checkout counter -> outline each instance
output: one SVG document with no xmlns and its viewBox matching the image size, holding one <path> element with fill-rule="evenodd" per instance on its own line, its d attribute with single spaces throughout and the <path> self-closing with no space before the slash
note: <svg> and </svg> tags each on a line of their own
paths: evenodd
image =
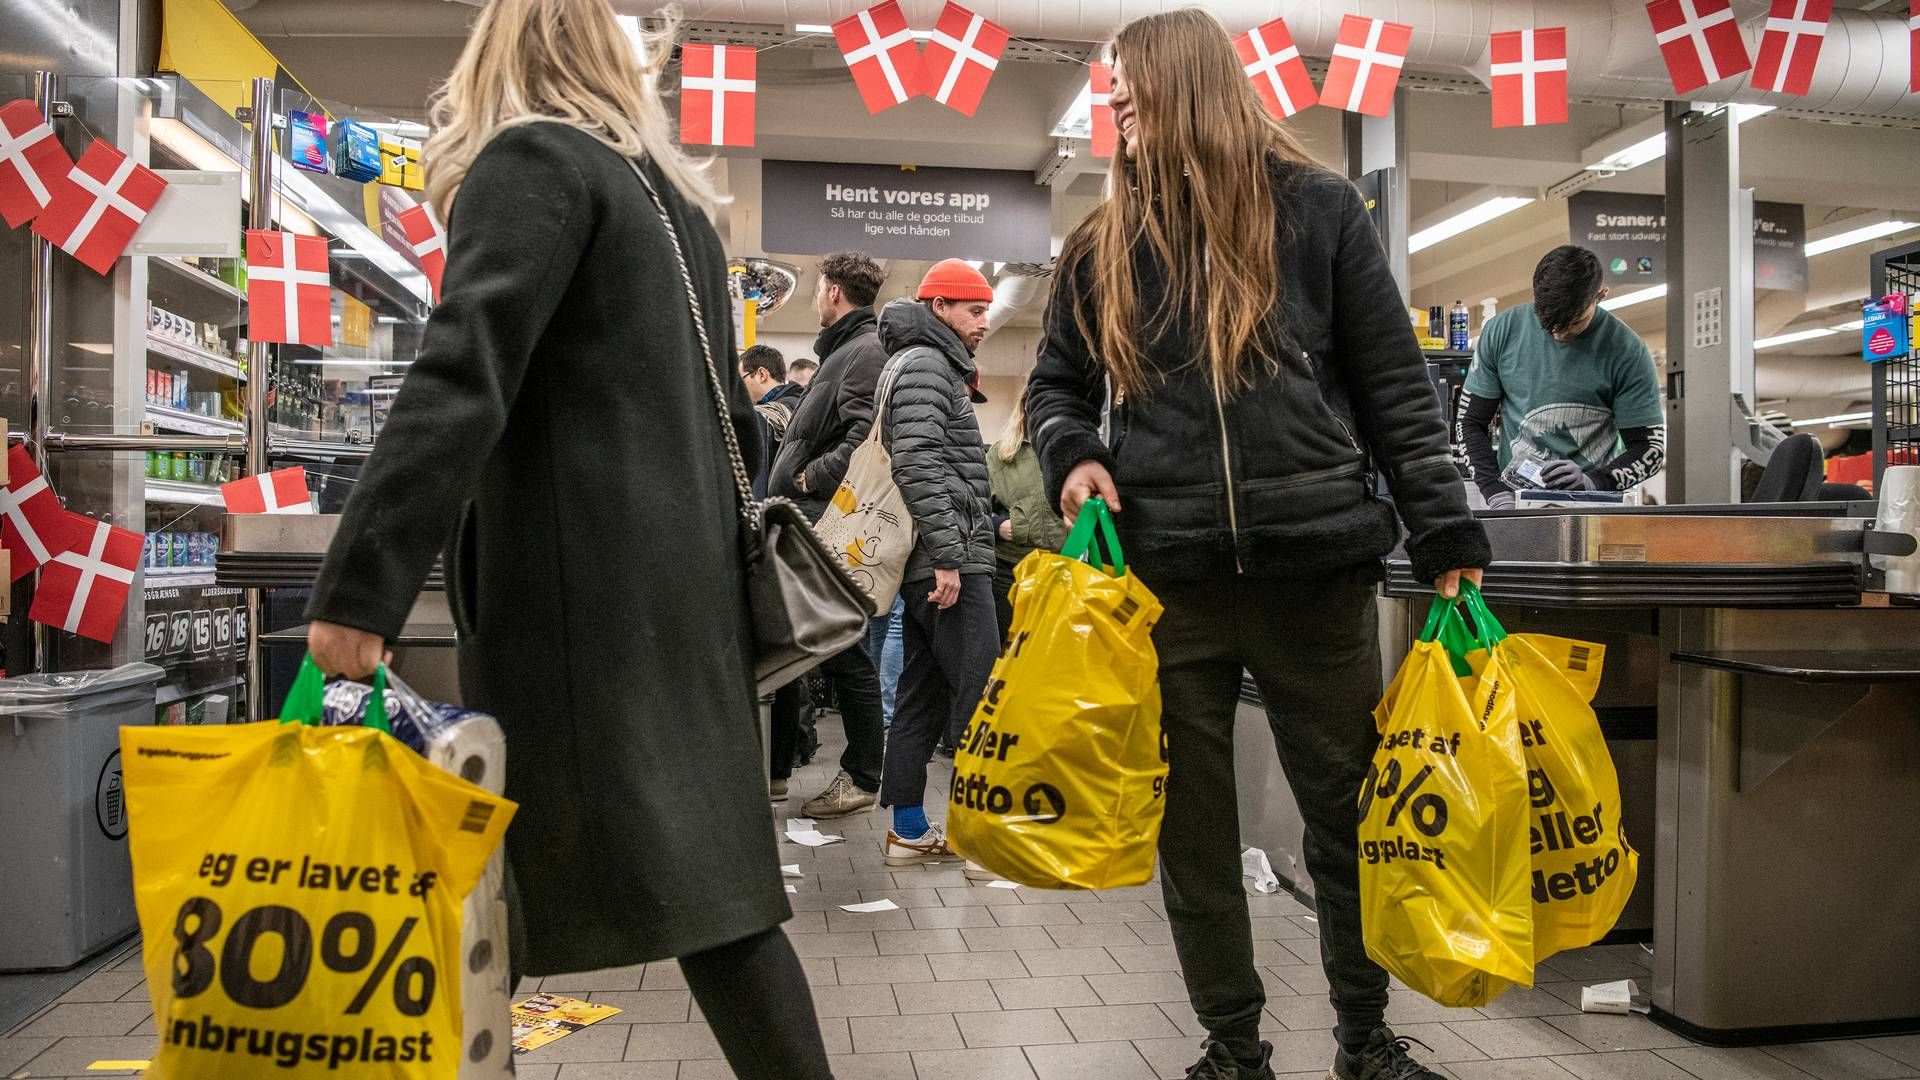
<svg viewBox="0 0 1920 1080">
<path fill-rule="evenodd" d="M 1609 650 L 1595 707 L 1621 776 L 1624 828 L 1642 853 L 1640 881 L 1612 939 L 1652 941 L 1652 1019 L 1699 1042 L 1729 1045 L 1920 1030 L 1920 860 L 1913 837 L 1920 815 L 1920 606 L 1877 589 L 1866 553 L 1900 554 L 1910 538 L 1873 531 L 1872 503 L 1788 504 L 1484 512 L 1495 558 L 1483 590 L 1508 628 L 1599 641 Z M 1241 818 L 1245 843 L 1267 849 L 1278 874 L 1310 894 L 1300 849 L 1301 824 L 1279 771 L 1255 694 L 1243 706 L 1239 733 Z M 1383 661 L 1389 678 L 1423 622 L 1432 590 L 1395 559 L 1381 598 Z"/>
</svg>

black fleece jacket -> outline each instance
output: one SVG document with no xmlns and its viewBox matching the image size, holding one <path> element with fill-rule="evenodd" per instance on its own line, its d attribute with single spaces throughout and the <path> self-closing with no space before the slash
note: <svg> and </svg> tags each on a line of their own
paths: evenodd
<svg viewBox="0 0 1920 1080">
<path fill-rule="evenodd" d="M 1196 578 L 1221 573 L 1296 575 L 1364 564 L 1387 555 L 1399 539 L 1395 508 L 1411 529 L 1406 548 L 1417 577 L 1428 580 L 1449 569 L 1485 567 L 1492 554 L 1450 458 L 1442 415 L 1376 233 L 1354 185 L 1322 168 L 1275 159 L 1268 168 L 1277 206 L 1278 266 L 1285 316 L 1271 332 L 1278 366 L 1257 375 L 1253 387 L 1218 397 L 1201 363 L 1204 328 L 1164 300 L 1167 271 L 1141 243 L 1134 256 L 1142 312 L 1169 312 L 1146 327 L 1150 390 L 1113 406 L 1110 446 L 1099 434 L 1106 394 L 1104 366 L 1074 318 L 1074 297 L 1088 292 L 1090 272 L 1072 239 L 1045 313 L 1043 341 L 1027 394 L 1028 420 L 1053 502 L 1073 467 L 1088 460 L 1103 463 L 1114 475 L 1124 510 L 1116 519 L 1127 555 L 1148 580 Z M 1375 495 L 1374 469 L 1385 471 L 1394 499 L 1392 505 Z"/>
</svg>

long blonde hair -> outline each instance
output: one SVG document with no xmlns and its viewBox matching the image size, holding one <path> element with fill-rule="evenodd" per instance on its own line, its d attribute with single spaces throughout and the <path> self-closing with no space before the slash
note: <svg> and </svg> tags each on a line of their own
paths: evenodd
<svg viewBox="0 0 1920 1080">
<path fill-rule="evenodd" d="M 1091 276 L 1091 295 L 1075 296 L 1074 318 L 1120 391 L 1137 396 L 1150 394 L 1144 343 L 1176 313 L 1206 332 L 1197 356 L 1219 393 L 1227 396 L 1250 385 L 1257 369 L 1271 370 L 1278 360 L 1274 331 L 1282 325 L 1284 284 L 1276 277 L 1276 205 L 1269 179 L 1269 160 L 1311 161 L 1302 144 L 1268 112 L 1257 96 L 1225 29 L 1215 17 L 1197 6 L 1146 16 L 1122 26 L 1112 41 L 1112 56 L 1123 68 L 1142 142 L 1136 159 L 1119 150 L 1112 159 L 1107 198 L 1068 238 L 1057 282 L 1070 284 L 1081 267 Z M 1160 309 L 1143 311 L 1134 253 L 1141 240 L 1168 278 Z"/>
<path fill-rule="evenodd" d="M 1012 462 L 1017 456 L 1021 448 L 1028 441 L 1025 404 L 1026 386 L 1024 381 L 1014 397 L 1013 407 L 998 439 L 995 444 L 995 451 L 1003 462 Z"/>
<path fill-rule="evenodd" d="M 532 122 L 561 122 L 586 131 L 624 157 L 650 157 L 664 176 L 690 200 L 709 212 L 723 200 L 703 166 L 695 164 L 676 146 L 668 113 L 657 90 L 658 75 L 670 53 L 675 15 L 669 12 L 665 30 L 640 33 L 638 43 L 625 32 L 607 0 L 490 0 L 479 16 L 457 64 L 430 104 L 435 132 L 424 147 L 427 196 L 443 222 L 449 219 L 456 194 L 475 158 L 490 139 L 506 128 Z"/>
</svg>

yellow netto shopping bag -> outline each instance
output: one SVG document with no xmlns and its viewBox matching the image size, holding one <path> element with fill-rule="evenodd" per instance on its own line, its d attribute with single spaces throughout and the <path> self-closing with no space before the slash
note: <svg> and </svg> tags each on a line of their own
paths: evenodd
<svg viewBox="0 0 1920 1080">
<path fill-rule="evenodd" d="M 1515 983 L 1531 985 L 1534 960 L 1527 831 L 1528 785 L 1513 690 L 1497 654 L 1486 658 L 1478 674 L 1459 675 L 1447 644 L 1435 639 L 1445 620 L 1458 618 L 1455 602 L 1436 599 L 1426 627 L 1375 711 L 1381 741 L 1358 798 L 1360 887 L 1364 938 L 1369 956 L 1408 985 L 1445 1006 L 1484 1006 Z"/>
<path fill-rule="evenodd" d="M 286 720 L 217 727 L 122 728 L 121 739 L 136 901 L 159 1042 L 147 1080 L 250 1077 L 453 1078 L 460 1062 L 461 906 L 513 816 L 516 805 L 433 766 L 384 732 L 383 679 L 376 681 L 365 727 L 320 727 L 322 679 L 309 658 L 283 712 Z"/>
<path fill-rule="evenodd" d="M 1157 654 L 1150 637 L 1162 606 L 1138 577 L 1127 572 L 1107 506 L 1099 498 L 1086 503 L 1061 553 L 1032 552 L 1017 566 L 1011 640 L 956 751 L 947 837 L 954 850 L 1017 883 L 1042 888 L 1108 889 L 1143 884 L 1151 879 L 1164 805 L 1167 760 L 1161 733 Z M 1093 549 L 1097 529 L 1113 560 L 1106 568 L 1083 561 Z"/>
</svg>

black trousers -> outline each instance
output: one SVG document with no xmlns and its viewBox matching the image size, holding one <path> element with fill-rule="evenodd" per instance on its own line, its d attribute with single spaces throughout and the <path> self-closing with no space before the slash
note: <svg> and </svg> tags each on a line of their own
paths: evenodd
<svg viewBox="0 0 1920 1080">
<path fill-rule="evenodd" d="M 995 615 L 991 593 L 991 574 L 963 574 L 959 600 L 944 612 L 926 599 L 933 586 L 930 580 L 904 583 L 903 667 L 885 757 L 885 775 L 879 801 L 885 807 L 924 805 L 928 763 L 942 734 L 955 746 L 983 693 L 998 652 Z"/>
<path fill-rule="evenodd" d="M 678 959 L 692 993 L 736 1077 L 746 1080 L 831 1080 L 832 1072 L 828 1063 L 806 975 L 787 936 L 778 927 L 727 945 Z"/>
<path fill-rule="evenodd" d="M 847 742 L 840 766 L 866 792 L 880 789 L 886 738 L 878 673 L 862 642 L 823 663 L 818 670 L 832 679 Z M 774 779 L 790 778 L 796 754 L 801 712 L 808 706 L 805 680 L 797 680 L 775 692 L 771 713 L 770 776 Z"/>
<path fill-rule="evenodd" d="M 1322 957 L 1342 1044 L 1353 1046 L 1384 1021 L 1389 976 L 1366 955 L 1361 932 L 1357 856 L 1357 796 L 1379 738 L 1371 712 L 1382 693 L 1374 581 L 1370 568 L 1312 578 L 1223 577 L 1194 583 L 1155 583 L 1166 610 L 1155 631 L 1170 770 L 1160 847 L 1163 889 L 1174 941 L 1195 1013 L 1215 1039 L 1248 1056 L 1257 1049 L 1264 990 L 1256 969 L 1242 870 L 1234 762 L 1235 714 L 1244 670 L 1252 674 L 1265 701 L 1278 755 L 1305 821 L 1305 855 L 1316 893 Z"/>
<path fill-rule="evenodd" d="M 992 579 L 992 586 L 998 632 L 998 648 L 1004 650 L 1009 640 L 1014 611 L 1010 596 L 1015 578 L 1015 564 L 997 558 Z"/>
</svg>

